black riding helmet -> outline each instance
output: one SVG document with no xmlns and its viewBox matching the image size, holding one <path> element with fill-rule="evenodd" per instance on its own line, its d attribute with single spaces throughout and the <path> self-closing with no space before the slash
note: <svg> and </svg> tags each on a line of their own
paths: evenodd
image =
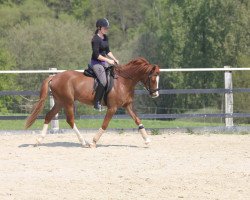
<svg viewBox="0 0 250 200">
<path fill-rule="evenodd" d="M 96 27 L 99 28 L 103 27 L 108 28 L 109 26 L 109 21 L 105 18 L 101 18 L 103 19 L 98 19 L 96 23 Z"/>
</svg>

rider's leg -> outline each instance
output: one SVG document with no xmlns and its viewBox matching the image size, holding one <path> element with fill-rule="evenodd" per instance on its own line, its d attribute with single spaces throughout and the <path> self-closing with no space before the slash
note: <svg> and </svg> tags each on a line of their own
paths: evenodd
<svg viewBox="0 0 250 200">
<path fill-rule="evenodd" d="M 104 67 L 102 65 L 98 64 L 97 64 L 93 66 L 93 70 L 95 73 L 99 81 L 98 87 L 97 87 L 94 99 L 94 108 L 98 110 L 101 110 L 101 101 L 105 91 L 105 87 L 107 83 L 107 80 Z"/>
<path fill-rule="evenodd" d="M 94 99 L 94 108 L 101 111 L 101 101 L 103 97 L 105 90 L 104 86 L 100 83 L 99 83 L 97 87 Z"/>
</svg>

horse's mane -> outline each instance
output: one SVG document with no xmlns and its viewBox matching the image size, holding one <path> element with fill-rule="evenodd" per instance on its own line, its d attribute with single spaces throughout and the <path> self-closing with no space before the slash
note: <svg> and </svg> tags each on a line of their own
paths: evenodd
<svg viewBox="0 0 250 200">
<path fill-rule="evenodd" d="M 118 75 L 121 74 L 121 76 L 123 71 L 124 73 L 123 75 L 129 76 L 133 76 L 135 73 L 140 72 L 143 70 L 146 72 L 148 72 L 152 69 L 148 66 L 152 66 L 151 65 L 145 58 L 141 57 L 137 58 L 124 65 L 120 65 L 119 67 L 115 68 L 116 72 Z"/>
</svg>

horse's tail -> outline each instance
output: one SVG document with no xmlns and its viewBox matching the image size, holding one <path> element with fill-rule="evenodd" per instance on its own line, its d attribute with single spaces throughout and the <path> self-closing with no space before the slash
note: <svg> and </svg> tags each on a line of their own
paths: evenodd
<svg viewBox="0 0 250 200">
<path fill-rule="evenodd" d="M 53 76 L 51 76 L 47 78 L 43 81 L 40 91 L 40 96 L 39 100 L 33 107 L 31 115 L 26 119 L 25 128 L 26 129 L 28 129 L 35 121 L 37 117 L 43 109 L 44 108 L 44 104 L 46 100 L 49 87 L 49 82 L 52 80 Z"/>
</svg>

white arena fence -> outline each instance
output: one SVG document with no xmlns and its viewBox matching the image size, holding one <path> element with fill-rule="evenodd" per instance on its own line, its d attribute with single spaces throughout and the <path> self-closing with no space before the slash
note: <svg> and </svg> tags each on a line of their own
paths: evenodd
<svg viewBox="0 0 250 200">
<path fill-rule="evenodd" d="M 250 88 L 241 88 L 233 89 L 232 73 L 236 71 L 250 71 L 250 68 L 232 68 L 228 66 L 223 67 L 225 68 L 189 68 L 167 69 L 161 69 L 160 71 L 165 73 L 168 72 L 170 73 L 179 72 L 224 72 L 224 88 L 212 89 L 169 89 L 171 90 L 164 89 L 160 90 L 160 94 L 206 94 L 219 93 L 225 95 L 225 112 L 217 114 L 167 114 L 148 114 L 138 115 L 143 119 L 153 119 L 188 118 L 207 118 L 212 117 L 225 118 L 225 126 L 230 127 L 234 126 L 233 121 L 234 117 L 250 117 L 250 113 L 233 113 L 233 93 L 250 92 Z M 58 70 L 55 68 L 51 68 L 48 70 L 22 70 L 0 71 L 0 77 L 2 73 L 3 74 L 53 74 L 60 73 L 67 70 Z M 0 91 L 0 96 L 15 95 L 33 95 L 38 96 L 40 92 L 36 91 Z M 0 119 L 4 120 L 13 119 L 24 119 L 28 116 L 0 116 Z M 58 116 L 57 116 L 52 120 L 51 125 L 52 129 L 57 130 L 59 129 Z M 103 118 L 105 115 L 83 115 L 79 118 Z M 141 90 L 136 90 L 135 94 L 139 95 L 148 93 L 147 91 Z M 118 115 L 120 114 L 114 116 L 114 118 L 128 118 L 128 115 Z M 54 102 L 53 97 L 50 96 L 50 106 L 53 106 Z M 80 72 L 84 72 L 84 70 L 75 70 Z"/>
</svg>

